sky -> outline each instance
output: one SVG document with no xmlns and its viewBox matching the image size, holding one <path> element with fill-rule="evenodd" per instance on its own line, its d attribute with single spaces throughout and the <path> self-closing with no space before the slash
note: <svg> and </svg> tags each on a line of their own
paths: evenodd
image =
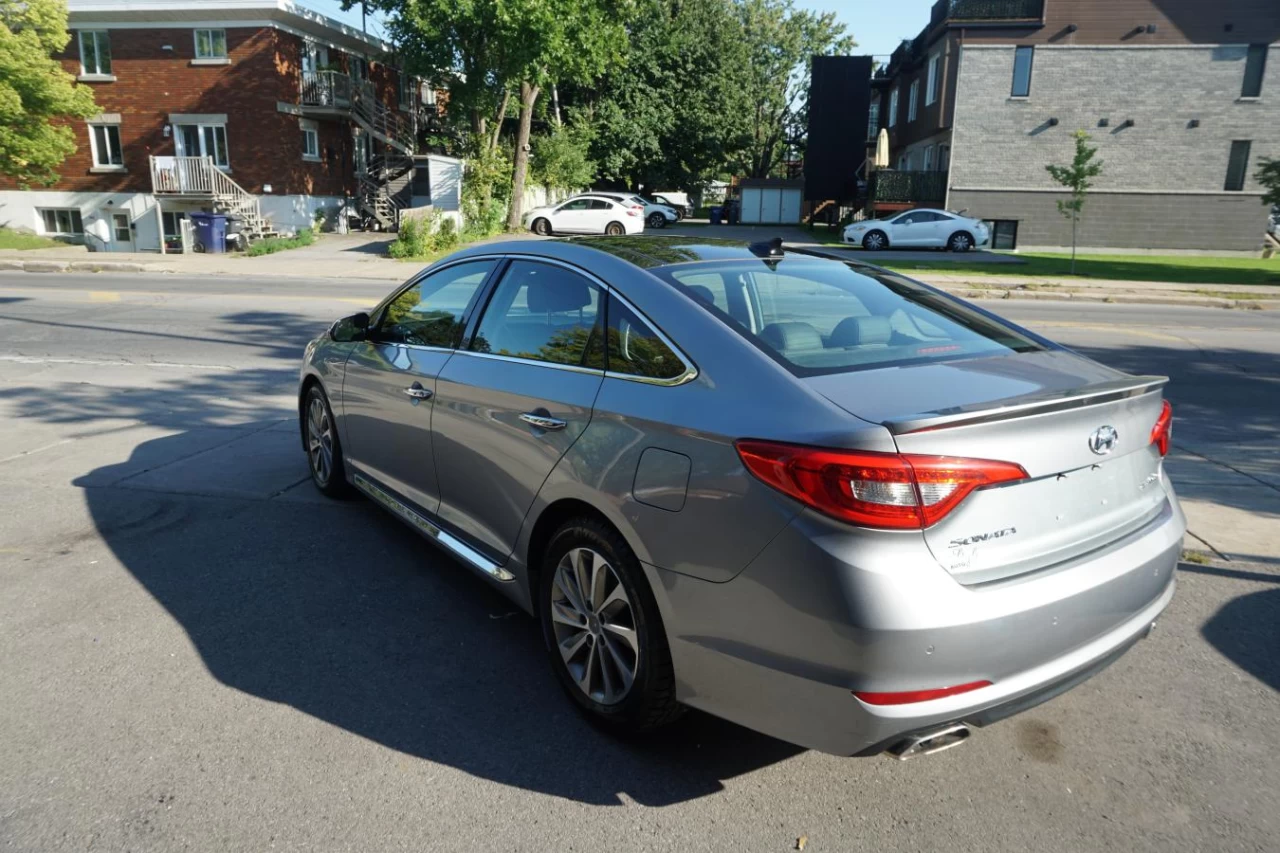
<svg viewBox="0 0 1280 853">
<path fill-rule="evenodd" d="M 819 12 L 836 12 L 847 32 L 852 34 L 859 45 L 855 53 L 887 58 L 903 39 L 914 38 L 927 23 L 934 0 L 815 0 L 792 0 L 797 7 Z M 339 0 L 301 0 L 304 4 L 356 27 L 360 26 L 360 11 L 358 6 L 345 13 L 341 12 Z M 381 33 L 376 21 L 370 16 L 370 31 L 375 34 Z"/>
</svg>

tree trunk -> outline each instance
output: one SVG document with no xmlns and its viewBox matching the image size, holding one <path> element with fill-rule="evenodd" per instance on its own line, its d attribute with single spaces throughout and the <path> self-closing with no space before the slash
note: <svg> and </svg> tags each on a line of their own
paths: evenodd
<svg viewBox="0 0 1280 853">
<path fill-rule="evenodd" d="M 494 152 L 497 148 L 500 138 L 502 126 L 505 118 L 510 97 L 510 89 L 504 87 L 503 94 L 496 112 L 495 113 L 492 133 L 488 140 L 488 153 Z"/>
<path fill-rule="evenodd" d="M 1078 214 L 1074 214 L 1072 218 L 1072 251 L 1070 269 L 1070 274 L 1075 276 L 1076 250 Z"/>
<path fill-rule="evenodd" d="M 508 231 L 515 231 L 521 226 L 524 191 L 527 177 L 532 117 L 533 109 L 540 91 L 539 87 L 523 81 L 520 90 L 521 105 L 513 165 L 512 194 L 508 218 L 506 227 Z"/>
<path fill-rule="evenodd" d="M 551 89 L 553 108 L 553 119 L 556 126 L 558 127 L 562 125 L 559 99 L 557 86 L 552 84 Z"/>
</svg>

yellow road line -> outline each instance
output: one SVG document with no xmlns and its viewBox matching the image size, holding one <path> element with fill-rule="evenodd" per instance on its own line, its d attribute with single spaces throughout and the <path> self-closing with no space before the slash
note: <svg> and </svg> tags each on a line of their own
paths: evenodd
<svg viewBox="0 0 1280 853">
<path fill-rule="evenodd" d="M 121 297 L 119 292 L 109 291 L 89 291 L 89 302 L 115 302 L 120 301 Z"/>
</svg>

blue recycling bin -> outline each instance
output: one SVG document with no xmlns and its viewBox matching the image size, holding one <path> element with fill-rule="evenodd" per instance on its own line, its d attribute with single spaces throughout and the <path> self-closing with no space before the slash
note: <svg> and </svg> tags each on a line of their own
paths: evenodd
<svg viewBox="0 0 1280 853">
<path fill-rule="evenodd" d="M 221 214 L 201 213 L 189 213 L 195 234 L 195 247 L 196 252 L 217 253 L 226 253 L 226 239 L 227 215 Z"/>
<path fill-rule="evenodd" d="M 721 224 L 722 220 L 723 207 L 719 206 L 714 206 L 709 209 L 710 223 L 712 225 L 717 225 Z"/>
</svg>

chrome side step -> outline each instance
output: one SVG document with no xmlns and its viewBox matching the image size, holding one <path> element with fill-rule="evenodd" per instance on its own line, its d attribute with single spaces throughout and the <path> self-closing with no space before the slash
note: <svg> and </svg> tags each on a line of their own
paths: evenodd
<svg viewBox="0 0 1280 853">
<path fill-rule="evenodd" d="M 469 565 L 495 580 L 502 582 L 512 582 L 516 578 L 511 572 L 496 564 L 456 537 L 434 524 L 415 510 L 360 474 L 355 472 L 353 479 L 355 486 L 374 500 Z"/>
</svg>

